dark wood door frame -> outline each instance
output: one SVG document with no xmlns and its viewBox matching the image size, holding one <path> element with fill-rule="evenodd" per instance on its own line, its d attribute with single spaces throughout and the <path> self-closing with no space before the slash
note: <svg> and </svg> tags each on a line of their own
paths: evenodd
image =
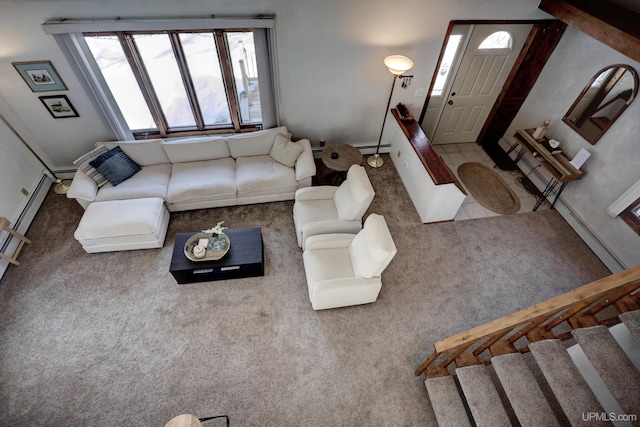
<svg viewBox="0 0 640 427">
<path fill-rule="evenodd" d="M 533 26 L 528 38 L 517 59 L 482 129 L 476 142 L 484 147 L 495 146 L 503 135 L 521 107 L 551 54 L 561 38 L 567 25 L 560 20 L 518 20 L 512 21 L 502 20 L 490 21 L 485 20 L 481 21 L 450 21 L 437 64 L 440 64 L 453 25 L 471 24 L 475 25 L 488 24 L 532 24 Z M 437 73 L 437 69 L 433 76 L 426 100 L 420 118 L 420 124 L 424 119 Z"/>
<path fill-rule="evenodd" d="M 476 142 L 484 147 L 495 147 L 510 125 L 527 97 L 550 56 L 563 35 L 567 25 L 560 20 L 544 20 L 535 22 L 523 49 L 506 82 L 501 93 L 496 101 Z"/>
</svg>

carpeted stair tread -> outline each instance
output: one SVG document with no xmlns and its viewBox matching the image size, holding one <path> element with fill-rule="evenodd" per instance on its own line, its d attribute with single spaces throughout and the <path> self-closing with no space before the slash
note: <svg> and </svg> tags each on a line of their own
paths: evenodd
<svg viewBox="0 0 640 427">
<path fill-rule="evenodd" d="M 604 410 L 591 390 L 560 340 L 545 340 L 529 344 L 529 348 L 536 362 L 564 412 L 572 426 L 584 425 L 583 414 L 592 413 L 604 413 Z M 610 422 L 593 420 L 588 424 L 593 427 L 602 426 L 611 426 Z"/>
<path fill-rule="evenodd" d="M 622 321 L 627 327 L 634 336 L 640 341 L 640 310 L 635 310 L 637 311 L 632 311 L 620 314 L 619 317 Z"/>
<path fill-rule="evenodd" d="M 456 369 L 456 373 L 461 387 L 475 422 L 478 427 L 491 427 L 512 426 L 501 400 L 495 385 L 484 365 L 473 366 L 465 367 Z"/>
<path fill-rule="evenodd" d="M 605 326 L 592 327 L 573 330 L 572 334 L 591 363 L 600 376 L 607 387 L 622 409 L 628 414 L 640 414 L 640 374 L 628 357 Z"/>
<path fill-rule="evenodd" d="M 492 364 L 504 390 L 518 419 L 523 427 L 556 426 L 560 425 L 533 374 L 526 364 L 522 354 L 516 353 L 492 357 Z"/>
<path fill-rule="evenodd" d="M 453 376 L 442 377 L 427 379 L 425 383 L 434 412 L 439 425 L 443 427 L 447 426 L 466 427 L 471 427 L 471 425 L 461 397 Z"/>
</svg>

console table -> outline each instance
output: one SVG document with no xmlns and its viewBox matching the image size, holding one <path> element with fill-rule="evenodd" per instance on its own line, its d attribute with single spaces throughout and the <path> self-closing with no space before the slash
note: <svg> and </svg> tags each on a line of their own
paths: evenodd
<svg viewBox="0 0 640 427">
<path fill-rule="evenodd" d="M 229 229 L 225 231 L 231 243 L 229 250 L 224 257 L 216 261 L 203 261 L 195 262 L 188 259 L 184 254 L 184 246 L 188 239 L 196 233 L 181 233 L 176 235 L 170 267 L 170 271 L 178 284 L 182 284 L 217 280 L 264 276 L 264 259 L 262 235 L 260 227 L 240 229 Z"/>
<path fill-rule="evenodd" d="M 540 162 L 540 165 L 549 172 L 551 176 L 542 194 L 538 199 L 532 211 L 536 211 L 546 198 L 547 198 L 560 183 L 560 188 L 551 205 L 552 209 L 568 182 L 578 180 L 583 177 L 584 172 L 575 168 L 570 162 L 562 153 L 552 154 L 538 141 L 532 135 L 535 129 L 522 129 L 515 132 L 514 137 L 516 141 L 507 152 L 508 155 L 518 147 L 518 151 L 514 160 L 517 164 L 527 152 Z"/>
</svg>

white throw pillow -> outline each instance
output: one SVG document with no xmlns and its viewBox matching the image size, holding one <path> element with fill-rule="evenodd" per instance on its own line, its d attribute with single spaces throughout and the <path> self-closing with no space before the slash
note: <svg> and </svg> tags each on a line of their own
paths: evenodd
<svg viewBox="0 0 640 427">
<path fill-rule="evenodd" d="M 95 181 L 99 188 L 104 185 L 108 182 L 107 178 L 102 175 L 97 169 L 89 163 L 101 155 L 109 151 L 109 149 L 102 145 L 101 145 L 96 148 L 88 153 L 85 154 L 73 162 L 74 165 L 78 166 L 78 170 L 80 170 L 88 176 Z"/>
<path fill-rule="evenodd" d="M 285 166 L 294 167 L 297 159 L 300 156 L 304 149 L 301 145 L 294 142 L 279 133 L 276 137 L 270 152 L 269 151 L 269 156 Z"/>
</svg>

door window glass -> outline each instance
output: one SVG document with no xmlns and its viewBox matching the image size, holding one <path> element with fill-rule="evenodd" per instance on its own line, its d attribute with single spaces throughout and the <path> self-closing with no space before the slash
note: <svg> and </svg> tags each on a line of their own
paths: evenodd
<svg viewBox="0 0 640 427">
<path fill-rule="evenodd" d="M 483 40 L 478 49 L 479 50 L 509 49 L 511 49 L 513 44 L 513 39 L 510 33 L 506 31 L 497 31 L 492 34 Z"/>
<path fill-rule="evenodd" d="M 432 96 L 441 96 L 451 69 L 452 64 L 459 46 L 462 39 L 462 35 L 450 35 L 441 63 L 432 91 Z"/>
</svg>

